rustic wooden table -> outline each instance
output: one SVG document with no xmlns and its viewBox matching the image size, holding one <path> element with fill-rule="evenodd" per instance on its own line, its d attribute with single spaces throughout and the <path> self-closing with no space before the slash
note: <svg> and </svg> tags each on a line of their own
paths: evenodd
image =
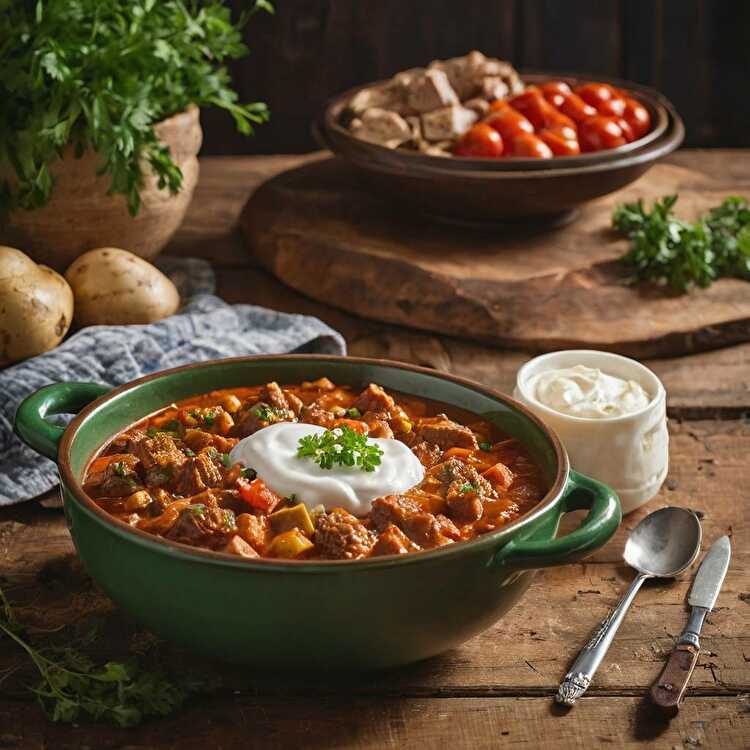
<svg viewBox="0 0 750 750">
<path fill-rule="evenodd" d="M 627 517 L 613 541 L 586 562 L 541 573 L 523 600 L 502 622 L 455 651 L 411 667 L 360 676 L 258 674 L 216 665 L 202 665 L 221 674 L 224 686 L 212 697 L 197 699 L 177 715 L 129 731 L 87 724 L 76 727 L 48 724 L 17 679 L 0 686 L 0 748 L 124 748 L 339 747 L 398 748 L 450 746 L 464 748 L 516 747 L 565 749 L 583 747 L 750 748 L 750 565 L 748 496 L 750 484 L 750 348 L 748 344 L 688 357 L 648 361 L 663 380 L 669 395 L 671 463 L 668 481 L 650 507 Z M 205 158 L 198 190 L 184 225 L 166 252 L 209 258 L 216 268 L 220 294 L 229 302 L 250 302 L 282 310 L 315 314 L 344 333 L 351 354 L 390 357 L 461 374 L 509 392 L 516 369 L 526 355 L 361 320 L 303 298 L 251 264 L 236 227 L 236 218 L 249 192 L 264 179 L 303 160 L 299 157 Z M 551 699 L 562 675 L 590 632 L 618 598 L 632 576 L 620 559 L 627 533 L 647 511 L 670 503 L 701 511 L 706 546 L 725 532 L 733 536 L 733 559 L 716 608 L 705 625 L 701 656 L 680 714 L 670 722 L 654 713 L 644 696 L 685 623 L 690 575 L 673 583 L 654 583 L 643 588 L 587 695 L 571 712 L 559 709 Z M 0 511 L 0 580 L 12 599 L 27 604 L 20 611 L 25 623 L 48 629 L 102 616 L 106 625 L 96 651 L 104 658 L 120 650 L 136 630 L 91 583 L 79 566 L 60 511 L 33 502 Z M 731 193 L 750 193 L 750 151 L 682 152 L 670 161 L 710 172 Z M 21 656 L 7 639 L 0 641 L 0 671 L 21 663 Z"/>
</svg>

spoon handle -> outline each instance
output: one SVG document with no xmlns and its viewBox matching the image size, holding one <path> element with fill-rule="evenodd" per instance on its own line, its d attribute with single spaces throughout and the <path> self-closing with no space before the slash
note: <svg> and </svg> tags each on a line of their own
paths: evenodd
<svg viewBox="0 0 750 750">
<path fill-rule="evenodd" d="M 601 623 L 588 642 L 582 649 L 560 685 L 556 698 L 557 702 L 572 706 L 578 698 L 584 694 L 588 687 L 601 662 L 606 654 L 626 613 L 642 584 L 650 576 L 640 573 L 632 582 L 630 586 L 617 605 Z"/>
</svg>

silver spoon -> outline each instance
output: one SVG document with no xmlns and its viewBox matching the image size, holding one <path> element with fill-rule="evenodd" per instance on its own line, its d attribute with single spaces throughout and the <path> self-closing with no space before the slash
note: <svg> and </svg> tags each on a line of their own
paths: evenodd
<svg viewBox="0 0 750 750">
<path fill-rule="evenodd" d="M 556 700 L 561 704 L 572 705 L 584 694 L 601 662 L 606 654 L 627 611 L 644 581 L 650 578 L 674 578 L 688 568 L 699 554 L 702 536 L 702 528 L 696 515 L 687 509 L 675 507 L 668 507 L 657 510 L 642 519 L 629 536 L 623 556 L 626 563 L 639 572 L 615 609 L 605 618 L 570 668 L 559 688 Z"/>
</svg>

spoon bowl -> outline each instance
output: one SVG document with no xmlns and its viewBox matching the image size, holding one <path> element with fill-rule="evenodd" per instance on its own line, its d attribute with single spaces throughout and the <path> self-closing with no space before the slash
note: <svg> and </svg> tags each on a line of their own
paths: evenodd
<svg viewBox="0 0 750 750">
<path fill-rule="evenodd" d="M 677 507 L 667 507 L 658 510 L 643 518 L 631 533 L 625 547 L 624 558 L 626 563 L 648 577 L 670 578 L 678 575 L 689 567 L 696 559 L 700 551 L 702 536 L 702 529 L 698 518 L 692 511 Z"/>
</svg>

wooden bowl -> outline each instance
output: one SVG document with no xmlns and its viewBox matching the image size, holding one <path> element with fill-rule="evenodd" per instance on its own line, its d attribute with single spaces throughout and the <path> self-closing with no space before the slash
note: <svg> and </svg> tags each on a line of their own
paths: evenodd
<svg viewBox="0 0 750 750">
<path fill-rule="evenodd" d="M 684 125 L 671 103 L 657 92 L 646 87 L 596 76 L 601 80 L 626 89 L 650 110 L 653 127 L 643 138 L 616 149 L 548 160 L 520 158 L 478 159 L 434 157 L 407 150 L 391 149 L 354 138 L 342 124 L 341 120 L 353 91 L 346 92 L 329 103 L 320 122 L 315 124 L 315 133 L 321 143 L 355 166 L 364 180 L 375 190 L 392 200 L 411 205 L 418 210 L 440 219 L 485 223 L 504 223 L 539 218 L 563 222 L 581 204 L 624 187 L 642 175 L 660 158 L 674 151 L 684 139 Z M 592 77 L 558 75 L 554 78 L 565 80 L 574 86 Z M 533 83 L 551 79 L 551 75 L 524 75 L 526 82 Z"/>
<path fill-rule="evenodd" d="M 123 248 L 147 259 L 155 257 L 166 244 L 181 223 L 197 182 L 199 170 L 197 156 L 202 140 L 198 106 L 191 106 L 186 110 L 160 122 L 154 127 L 159 139 L 170 148 L 171 156 L 183 173 L 182 189 L 176 196 L 158 188 L 158 179 L 147 170 L 141 192 L 141 207 L 136 217 L 129 215 L 124 195 L 118 194 L 108 195 L 110 176 L 96 174 L 103 158 L 95 152 L 89 150 L 76 160 L 71 146 L 67 148 L 63 157 L 51 165 L 50 170 L 56 182 L 51 199 L 44 207 L 32 210 L 15 210 L 6 225 L 0 225 L 0 243 L 16 247 L 36 260 L 63 272 L 81 253 L 94 248 L 107 246 Z M 14 180 L 14 174 L 8 173 L 2 176 Z"/>
</svg>

